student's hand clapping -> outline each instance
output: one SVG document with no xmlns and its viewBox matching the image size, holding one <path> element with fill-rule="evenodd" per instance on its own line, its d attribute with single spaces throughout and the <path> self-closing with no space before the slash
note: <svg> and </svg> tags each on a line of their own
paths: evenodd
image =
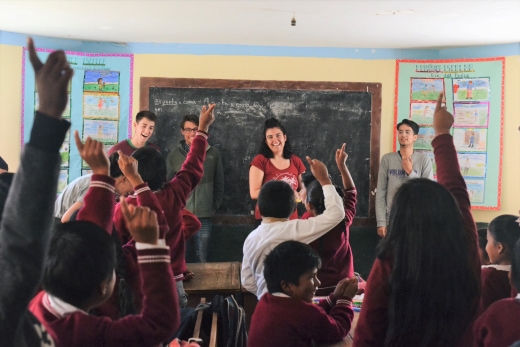
<svg viewBox="0 0 520 347">
<path fill-rule="evenodd" d="M 333 296 L 337 299 L 343 298 L 347 297 L 347 298 L 351 299 L 357 294 L 358 288 L 358 280 L 356 276 L 355 276 L 351 278 L 346 278 L 339 281 L 333 293 Z"/>
<path fill-rule="evenodd" d="M 404 156 L 401 160 L 403 169 L 409 176 L 413 169 L 413 161 L 411 156 L 406 158 Z"/>
<path fill-rule="evenodd" d="M 145 243 L 154 245 L 158 245 L 159 231 L 159 227 L 156 213 L 147 207 L 129 205 L 124 198 L 120 202 L 122 214 L 128 229 L 133 238 L 136 242 Z"/>
<path fill-rule="evenodd" d="M 209 104 L 207 108 L 205 104 L 202 108 L 199 117 L 199 130 L 201 130 L 207 133 L 209 130 L 210 125 L 214 122 L 215 118 L 214 116 L 214 112 L 215 104 Z"/>
<path fill-rule="evenodd" d="M 74 134 L 76 145 L 81 156 L 90 167 L 94 174 L 104 175 L 109 176 L 110 166 L 109 161 L 104 150 L 104 145 L 100 142 L 92 139 L 88 137 L 84 144 L 82 142 L 80 138 L 77 129 Z"/>
<path fill-rule="evenodd" d="M 39 95 L 39 102 L 38 111 L 51 117 L 60 119 L 68 101 L 67 91 L 69 82 L 73 75 L 73 71 L 67 61 L 65 53 L 61 50 L 56 51 L 50 54 L 44 65 L 37 56 L 32 38 L 28 38 L 28 48 L 29 58 L 34 69 L 37 88 Z"/>
<path fill-rule="evenodd" d="M 312 174 L 315 176 L 318 181 L 322 186 L 327 185 L 332 183 L 328 175 L 328 171 L 324 163 L 316 159 L 312 159 L 308 156 L 306 156 L 306 159 L 310 166 Z"/>
<path fill-rule="evenodd" d="M 118 151 L 119 157 L 118 161 L 118 165 L 121 170 L 123 174 L 130 182 L 134 188 L 144 182 L 138 172 L 138 161 L 134 158 L 130 156 L 125 155 L 122 151 Z"/>
<path fill-rule="evenodd" d="M 434 114 L 433 125 L 436 136 L 444 134 L 449 134 L 454 121 L 453 115 L 447 111 L 446 106 L 442 105 L 443 101 L 444 93 L 440 92 Z"/>
</svg>

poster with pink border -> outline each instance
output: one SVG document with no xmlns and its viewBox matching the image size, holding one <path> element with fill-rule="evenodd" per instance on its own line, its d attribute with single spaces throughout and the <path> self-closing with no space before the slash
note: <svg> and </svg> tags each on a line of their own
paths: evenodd
<svg viewBox="0 0 520 347">
<path fill-rule="evenodd" d="M 420 127 L 415 149 L 426 152 L 428 157 L 432 157 L 431 141 L 433 137 L 433 112 L 437 97 L 441 91 L 445 93 L 446 107 L 454 116 L 454 123 L 452 133 L 463 176 L 469 191 L 472 208 L 482 210 L 500 210 L 503 142 L 505 57 L 488 58 L 452 60 L 397 60 L 394 111 L 394 121 L 396 125 L 404 118 L 415 121 Z M 393 146 L 394 150 L 398 149 L 397 135 L 395 132 Z"/>
<path fill-rule="evenodd" d="M 68 91 L 69 101 L 66 112 L 63 117 L 71 122 L 70 134 L 77 130 L 82 138 L 88 135 L 96 135 L 109 147 L 120 141 L 127 139 L 131 134 L 133 79 L 133 54 L 110 54 L 66 51 L 67 59 L 74 72 Z M 38 93 L 35 83 L 35 76 L 28 57 L 27 47 L 24 47 L 22 62 L 22 119 L 21 123 L 22 145 L 28 141 L 34 118 L 34 113 L 38 106 Z M 89 170 L 88 166 L 83 162 L 71 137 L 67 136 L 60 152 L 62 157 L 59 191 L 73 180 Z M 36 49 L 40 60 L 45 61 L 53 50 L 47 49 Z"/>
</svg>

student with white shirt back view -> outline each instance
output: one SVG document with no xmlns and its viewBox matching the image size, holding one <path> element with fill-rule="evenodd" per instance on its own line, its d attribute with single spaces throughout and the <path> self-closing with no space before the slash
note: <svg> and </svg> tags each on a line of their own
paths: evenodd
<svg viewBox="0 0 520 347">
<path fill-rule="evenodd" d="M 276 246 L 282 242 L 289 240 L 299 241 L 308 244 L 326 233 L 339 223 L 345 216 L 342 199 L 337 193 L 328 175 L 327 168 L 321 161 L 307 157 L 307 161 L 311 167 L 311 171 L 322 187 L 325 199 L 325 209 L 324 213 L 316 217 L 305 220 L 288 220 L 296 207 L 295 195 L 293 190 L 289 184 L 283 181 L 269 181 L 262 186 L 258 199 L 258 206 L 263 219 L 260 225 L 246 238 L 243 248 L 244 257 L 242 263 L 241 279 L 243 287 L 260 298 L 267 290 L 263 272 L 264 267 L 263 262 L 266 255 Z"/>
</svg>

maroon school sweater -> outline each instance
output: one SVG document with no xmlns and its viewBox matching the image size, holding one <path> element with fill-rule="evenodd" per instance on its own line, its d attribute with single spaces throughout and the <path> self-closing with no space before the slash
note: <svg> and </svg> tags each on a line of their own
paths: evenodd
<svg viewBox="0 0 520 347">
<path fill-rule="evenodd" d="M 511 298 L 512 291 L 508 275 L 508 271 L 498 270 L 491 266 L 481 268 L 481 276 L 482 288 L 480 304 L 480 313 L 485 312 L 488 307 L 493 303 L 501 299 Z"/>
<path fill-rule="evenodd" d="M 309 244 L 319 255 L 322 261 L 322 265 L 318 272 L 317 276 L 321 283 L 321 287 L 327 287 L 336 286 L 339 281 L 345 278 L 351 278 L 354 274 L 353 258 L 352 251 L 349 241 L 349 228 L 353 221 L 356 212 L 357 192 L 355 188 L 348 190 L 344 190 L 344 196 L 343 200 L 345 213 L 345 226 L 339 224 L 324 235 Z M 319 290 L 316 295 L 321 296 L 325 296 L 333 292 L 334 288 Z M 313 218 L 307 212 L 301 217 L 304 219 Z"/>
<path fill-rule="evenodd" d="M 207 142 L 206 138 L 201 135 L 197 135 L 194 139 L 191 147 L 186 159 L 181 168 L 173 178 L 160 190 L 155 193 L 165 217 L 167 226 L 169 230 L 166 234 L 166 244 L 170 247 L 171 263 L 172 270 L 176 280 L 182 280 L 183 275 L 186 271 L 185 252 L 185 241 L 182 229 L 182 211 L 191 192 L 201 180 L 203 173 L 203 164 L 205 159 Z M 126 227 L 118 204 L 116 207 L 114 217 L 114 224 L 120 238 L 124 242 L 131 240 L 131 236 Z M 130 197 L 126 201 L 131 204 L 138 204 L 136 200 Z M 159 222 L 161 226 L 166 226 L 160 220 Z"/>
<path fill-rule="evenodd" d="M 492 347 L 508 347 L 520 339 L 520 330 L 518 321 L 520 317 L 520 300 L 517 298 L 509 298 L 494 302 L 476 321 L 473 329 L 475 342 L 473 346 Z"/>
<path fill-rule="evenodd" d="M 261 298 L 256 307 L 252 317 L 248 340 L 248 347 L 299 347 L 312 346 L 312 341 L 323 343 L 329 343 L 336 342 L 344 338 L 350 330 L 354 315 L 349 298 L 335 301 L 332 295 L 325 299 L 321 300 L 319 304 L 313 304 L 287 297 L 281 297 L 266 293 Z"/>
<path fill-rule="evenodd" d="M 365 346 L 383 346 L 388 325 L 388 304 L 390 292 L 389 282 L 393 266 L 392 260 L 388 258 L 384 259 L 376 258 L 367 281 L 363 303 L 354 336 L 354 346 L 358 347 Z M 480 261 L 478 250 L 476 226 L 471 213 L 471 206 L 465 182 L 460 173 L 457 156 L 451 135 L 444 134 L 436 137 L 432 142 L 435 152 L 435 158 L 437 165 L 437 176 L 438 182 L 448 189 L 453 195 L 461 210 L 465 230 L 470 240 L 470 256 L 474 261 L 475 273 L 480 274 Z M 471 331 L 471 324 L 461 337 L 458 346 L 471 346 L 473 342 Z"/>
<path fill-rule="evenodd" d="M 91 346 L 120 345 L 131 346 L 156 345 L 166 340 L 177 330 L 180 323 L 180 310 L 178 304 L 176 287 L 169 263 L 169 249 L 149 249 L 138 251 L 136 252 L 135 263 L 138 268 L 136 273 L 140 278 L 142 298 L 142 309 L 139 315 L 128 316 L 122 319 L 115 321 L 107 317 L 98 317 L 76 312 L 62 317 L 50 307 L 46 298 L 45 292 L 40 292 L 32 301 L 29 308 L 34 315 L 41 321 L 54 339 L 57 346 Z M 99 225 L 111 234 L 112 228 L 112 219 L 114 208 L 114 180 L 108 176 L 98 175 L 92 175 L 91 185 L 84 199 L 84 206 L 78 213 L 78 220 L 90 221 Z M 151 199 L 148 203 L 158 209 L 158 202 L 153 203 L 154 196 L 149 189 L 143 189 L 143 200 L 147 197 Z M 158 220 L 164 218 L 159 209 Z M 131 262 L 133 258 L 127 256 L 127 262 Z"/>
</svg>

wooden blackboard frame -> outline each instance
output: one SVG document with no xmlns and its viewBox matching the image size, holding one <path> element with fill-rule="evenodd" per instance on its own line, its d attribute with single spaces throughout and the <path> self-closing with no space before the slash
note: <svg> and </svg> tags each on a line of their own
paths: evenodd
<svg viewBox="0 0 520 347">
<path fill-rule="evenodd" d="M 346 82 L 306 81 L 240 80 L 211 79 L 174 78 L 140 77 L 140 91 L 139 104 L 140 110 L 151 110 L 149 103 L 149 92 L 151 87 L 182 88 L 240 89 L 290 90 L 303 90 L 361 92 L 367 92 L 371 94 L 371 124 L 370 151 L 369 204 L 368 218 L 356 218 L 354 225 L 359 226 L 375 226 L 375 194 L 379 169 L 382 95 L 382 85 L 378 83 Z M 243 216 L 232 218 L 224 216 L 219 216 L 217 221 L 226 224 L 242 224 L 246 221 L 251 222 L 253 216 Z M 362 195 L 366 192 L 358 192 Z"/>
</svg>

